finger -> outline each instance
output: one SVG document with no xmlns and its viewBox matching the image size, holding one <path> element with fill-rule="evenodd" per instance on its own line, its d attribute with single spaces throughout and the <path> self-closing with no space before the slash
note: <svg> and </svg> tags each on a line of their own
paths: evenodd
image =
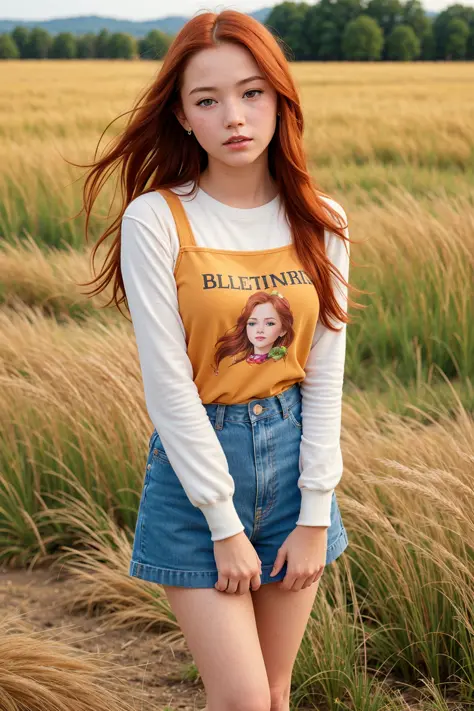
<svg viewBox="0 0 474 711">
<path fill-rule="evenodd" d="M 237 580 L 229 579 L 229 583 L 227 588 L 225 591 L 226 593 L 233 594 L 236 592 L 239 582 L 239 580 Z"/>
<path fill-rule="evenodd" d="M 300 591 L 303 587 L 308 578 L 305 576 L 301 576 L 296 578 L 291 588 L 292 591 Z"/>
<path fill-rule="evenodd" d="M 237 591 L 237 595 L 238 594 L 242 595 L 249 592 L 249 585 L 250 581 L 248 578 L 244 578 L 242 579 L 241 579 L 238 585 Z"/>
<path fill-rule="evenodd" d="M 218 591 L 222 592 L 225 592 L 227 588 L 229 580 L 225 575 L 219 574 L 217 584 L 216 582 L 215 587 Z"/>
<path fill-rule="evenodd" d="M 253 590 L 257 590 L 260 588 L 261 584 L 261 573 L 257 574 L 252 577 L 250 583 L 252 591 Z"/>
<path fill-rule="evenodd" d="M 291 590 L 294 583 L 297 578 L 297 575 L 287 571 L 287 572 L 283 580 L 280 584 L 280 586 L 283 590 L 287 590 L 287 591 Z"/>
<path fill-rule="evenodd" d="M 277 556 L 275 560 L 273 568 L 270 574 L 271 577 L 275 576 L 280 571 L 284 564 L 286 559 L 286 551 L 283 549 L 279 549 Z"/>
<path fill-rule="evenodd" d="M 317 578 L 317 573 L 313 575 L 308 577 L 304 583 L 301 589 L 309 587 L 314 583 Z"/>
<path fill-rule="evenodd" d="M 321 566 L 321 568 L 316 573 L 314 582 L 315 582 L 321 578 L 324 572 L 325 568 L 325 566 Z"/>
</svg>

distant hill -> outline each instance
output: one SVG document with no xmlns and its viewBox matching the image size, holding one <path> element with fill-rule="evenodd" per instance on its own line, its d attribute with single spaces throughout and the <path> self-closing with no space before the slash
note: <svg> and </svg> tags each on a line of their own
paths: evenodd
<svg viewBox="0 0 474 711">
<path fill-rule="evenodd" d="M 132 21 L 96 16 L 81 16 L 77 17 L 62 18 L 40 21 L 6 20 L 0 20 L 0 33 L 10 32 L 17 26 L 23 26 L 27 28 L 40 27 L 48 31 L 52 36 L 62 32 L 69 32 L 75 35 L 80 35 L 90 32 L 96 34 L 102 29 L 106 29 L 112 32 L 123 32 L 139 38 L 145 36 L 151 29 L 157 29 L 170 34 L 176 34 L 188 20 L 190 17 L 178 16 L 172 16 L 146 21 Z M 254 17 L 261 22 L 265 22 L 273 7 L 267 7 L 248 14 Z"/>
</svg>

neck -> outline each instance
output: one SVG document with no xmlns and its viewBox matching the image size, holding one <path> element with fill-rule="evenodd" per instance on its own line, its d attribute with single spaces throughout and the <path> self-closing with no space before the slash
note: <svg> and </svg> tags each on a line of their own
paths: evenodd
<svg viewBox="0 0 474 711">
<path fill-rule="evenodd" d="M 258 207 L 267 203 L 274 199 L 278 193 L 278 188 L 268 169 L 268 162 L 266 152 L 263 161 L 259 159 L 250 165 L 240 168 L 236 168 L 211 161 L 201 175 L 199 181 L 199 186 L 212 197 L 232 207 L 247 209 Z"/>
</svg>

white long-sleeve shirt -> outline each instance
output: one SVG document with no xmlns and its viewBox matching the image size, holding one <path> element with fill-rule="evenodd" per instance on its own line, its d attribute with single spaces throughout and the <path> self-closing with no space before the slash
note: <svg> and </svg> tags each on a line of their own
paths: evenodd
<svg viewBox="0 0 474 711">
<path fill-rule="evenodd" d="M 121 226 L 121 271 L 138 349 L 148 413 L 159 435 L 172 466 L 192 504 L 200 508 L 207 520 L 213 541 L 224 539 L 245 529 L 233 505 L 234 482 L 229 472 L 226 457 L 198 393 L 186 349 L 186 336 L 179 310 L 176 285 L 173 273 L 180 246 L 173 216 L 162 194 L 152 192 L 137 197 L 126 207 Z M 331 331 L 318 320 L 305 370 L 305 379 L 301 382 L 303 423 L 299 465 L 300 471 L 301 507 L 297 525 L 329 526 L 332 493 L 342 477 L 343 465 L 340 442 L 342 396 L 346 343 L 346 324 L 334 323 L 343 328 L 338 332 Z M 279 196 L 263 206 L 246 209 L 232 207 L 216 200 L 199 187 L 195 198 L 184 197 L 181 193 L 189 191 L 190 183 L 174 189 L 181 199 L 198 246 L 230 250 L 265 250 L 284 246 L 291 242 L 291 231 Z M 349 249 L 338 236 L 325 231 L 325 243 L 328 256 L 347 281 L 349 274 Z M 343 309 L 347 310 L 347 288 L 334 279 L 336 297 Z M 346 219 L 345 210 L 332 199 L 330 204 Z"/>
</svg>

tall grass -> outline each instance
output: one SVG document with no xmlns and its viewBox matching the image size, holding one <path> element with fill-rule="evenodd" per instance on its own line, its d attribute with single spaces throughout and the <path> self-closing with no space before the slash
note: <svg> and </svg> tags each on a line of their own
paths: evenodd
<svg viewBox="0 0 474 711">
<path fill-rule="evenodd" d="M 474 362 L 474 343 L 472 286 L 474 282 L 474 201 L 472 197 L 447 200 L 435 200 L 427 207 L 423 207 L 405 191 L 393 190 L 389 200 L 375 194 L 375 202 L 354 214 L 355 237 L 364 241 L 362 250 L 357 244 L 353 250 L 354 259 L 362 267 L 353 269 L 351 276 L 356 285 L 370 291 L 369 308 L 357 315 L 348 340 L 348 362 L 349 374 L 359 369 L 364 378 L 375 365 L 375 370 L 387 368 L 405 382 L 421 368 L 426 378 L 436 366 L 449 378 L 472 377 Z"/>
<path fill-rule="evenodd" d="M 325 571 L 294 671 L 292 708 L 309 704 L 333 711 L 454 711 L 474 704 L 474 499 L 472 483 L 474 468 L 473 384 L 474 340 L 472 289 L 474 270 L 474 140 L 470 124 L 474 101 L 472 65 L 459 62 L 452 64 L 293 64 L 304 103 L 308 160 L 317 183 L 345 206 L 353 239 L 350 281 L 370 294 L 355 297 L 369 307 L 354 313 L 348 332 L 342 438 L 345 471 L 337 495 L 351 544 L 342 559 Z M 111 309 L 102 309 L 111 292 L 89 300 L 78 283 L 90 280 L 90 247 L 83 240 L 83 218 L 69 219 L 80 210 L 81 173 L 64 161 L 91 161 L 98 138 L 109 121 L 126 109 L 159 66 L 152 63 L 11 62 L 2 90 L 2 105 L 15 110 L 0 112 L 0 470 L 0 560 L 6 565 L 29 565 L 48 561 L 65 568 L 78 584 L 65 603 L 70 609 L 100 617 L 105 626 L 155 629 L 174 645 L 185 644 L 161 587 L 130 578 L 127 571 L 151 424 L 146 411 L 132 325 Z M 38 683 L 38 709 L 65 709 L 74 681 L 59 660 L 57 676 L 46 674 Z M 26 667 L 18 669 L 17 679 L 0 674 L 0 707 L 7 698 L 7 711 L 24 711 Z M 74 662 L 70 675 L 85 680 L 83 691 L 69 709 L 93 708 L 89 670 Z M 112 217 L 105 212 L 114 187 L 109 184 L 91 224 L 92 242 Z M 28 639 L 7 639 L 0 631 L 0 668 L 11 663 L 10 651 L 28 649 Z M 113 698 L 100 697 L 101 708 L 115 710 Z M 31 643 L 34 664 L 40 661 L 38 647 Z M 103 141 L 120 129 L 118 121 Z"/>
<path fill-rule="evenodd" d="M 2 325 L 11 351 L 3 349 L 2 406 L 3 436 L 0 453 L 3 474 L 0 498 L 2 546 L 5 561 L 18 564 L 50 558 L 66 545 L 76 559 L 76 569 L 86 569 L 95 601 L 109 599 L 108 612 L 116 606 L 123 611 L 120 623 L 136 619 L 135 605 L 125 603 L 134 590 L 123 580 L 136 513 L 150 426 L 145 410 L 134 344 L 122 324 L 105 326 L 91 318 L 85 327 L 73 321 L 61 326 L 41 315 L 19 324 L 20 314 L 15 314 L 9 325 L 5 312 Z M 474 600 L 474 500 L 472 485 L 474 430 L 472 417 L 459 400 L 455 409 L 424 412 L 424 424 L 410 417 L 372 412 L 361 397 L 357 408 L 346 401 L 343 416 L 343 449 L 345 473 L 338 497 L 351 542 L 347 555 L 355 597 L 348 603 L 347 614 L 356 615 L 355 600 L 363 619 L 367 666 L 415 685 L 420 675 L 449 690 L 452 684 L 467 700 L 472 700 L 471 676 L 474 670 L 472 639 Z M 110 522 L 127 532 L 127 536 L 109 535 Z M 97 567 L 106 565 L 116 572 L 98 574 Z M 110 591 L 120 578 L 122 582 L 115 596 Z M 94 552 L 81 553 L 85 546 Z"/>
<path fill-rule="evenodd" d="M 356 242 L 352 247 L 351 283 L 370 293 L 357 298 L 368 306 L 363 312 L 351 312 L 354 322 L 349 326 L 346 365 L 347 379 L 360 388 L 371 388 L 382 383 L 380 373 L 387 373 L 406 384 L 417 380 L 439 382 L 438 370 L 448 378 L 464 383 L 474 375 L 474 321 L 472 317 L 472 285 L 474 281 L 474 199 L 467 197 L 437 199 L 422 206 L 405 190 L 393 188 L 388 197 L 374 193 L 374 202 L 350 209 L 346 204 L 351 226 L 351 235 Z M 10 307 L 19 301 L 41 307 L 45 313 L 59 318 L 69 315 L 79 320 L 93 313 L 102 318 L 118 316 L 118 311 L 110 308 L 105 312 L 99 308 L 110 298 L 111 290 L 90 301 L 86 294 L 87 288 L 77 285 L 92 278 L 89 250 L 40 250 L 34 240 L 22 241 L 15 239 L 12 244 L 4 244 L 0 251 L 0 302 Z M 97 269 L 106 252 L 102 249 L 96 262 Z"/>
<path fill-rule="evenodd" d="M 470 63 L 419 63 L 404 65 L 385 63 L 299 63 L 291 66 L 301 94 L 306 119 L 305 144 L 311 169 L 317 181 L 343 202 L 372 201 L 373 189 L 385 194 L 389 187 L 405 187 L 421 201 L 428 195 L 469 196 L 474 186 L 474 141 L 471 125 L 474 79 Z M 0 109 L 0 236 L 5 239 L 29 234 L 41 243 L 59 246 L 68 243 L 77 247 L 83 243 L 83 220 L 69 220 L 80 208 L 80 187 L 83 170 L 71 167 L 66 161 L 84 163 L 91 161 L 100 135 L 111 121 L 130 109 L 139 92 L 150 82 L 159 67 L 158 63 L 51 61 L 47 63 L 11 61 L 2 85 L 3 113 Z M 110 188 L 104 197 L 92 222 L 91 233 L 94 239 L 101 230 L 106 206 L 113 192 Z M 124 126 L 125 116 L 112 125 L 102 140 L 101 149 Z"/>
<path fill-rule="evenodd" d="M 474 454 L 474 421 L 459 403 L 457 418 L 442 411 L 429 427 L 398 417 L 381 423 L 350 407 L 346 408 L 344 448 L 346 463 L 345 479 L 338 498 L 351 543 L 344 557 L 325 571 L 295 667 L 293 679 L 293 704 L 327 704 L 330 709 L 408 709 L 415 698 L 423 709 L 447 709 L 446 699 L 467 705 L 473 702 L 474 651 L 472 646 L 474 618 L 474 496 L 471 483 Z M 74 495 L 59 492 L 54 507 L 45 507 L 35 518 L 39 530 L 45 530 L 52 519 L 72 535 L 55 562 L 75 578 L 74 592 L 66 602 L 70 609 L 87 611 L 111 627 L 151 627 L 164 633 L 172 645 L 184 643 L 160 586 L 126 577 L 131 550 L 130 530 L 126 535 L 95 501 L 93 495 L 78 483 Z"/>
<path fill-rule="evenodd" d="M 0 621 L 0 706 L 3 711 L 95 711 L 137 711 L 138 698 L 126 700 L 124 692 L 126 688 L 122 679 L 120 665 L 107 659 L 105 654 L 86 652 L 56 639 L 57 630 L 33 631 L 26 622 L 13 615 L 6 615 Z M 153 705 L 150 709 L 158 711 L 157 707 Z"/>
</svg>

